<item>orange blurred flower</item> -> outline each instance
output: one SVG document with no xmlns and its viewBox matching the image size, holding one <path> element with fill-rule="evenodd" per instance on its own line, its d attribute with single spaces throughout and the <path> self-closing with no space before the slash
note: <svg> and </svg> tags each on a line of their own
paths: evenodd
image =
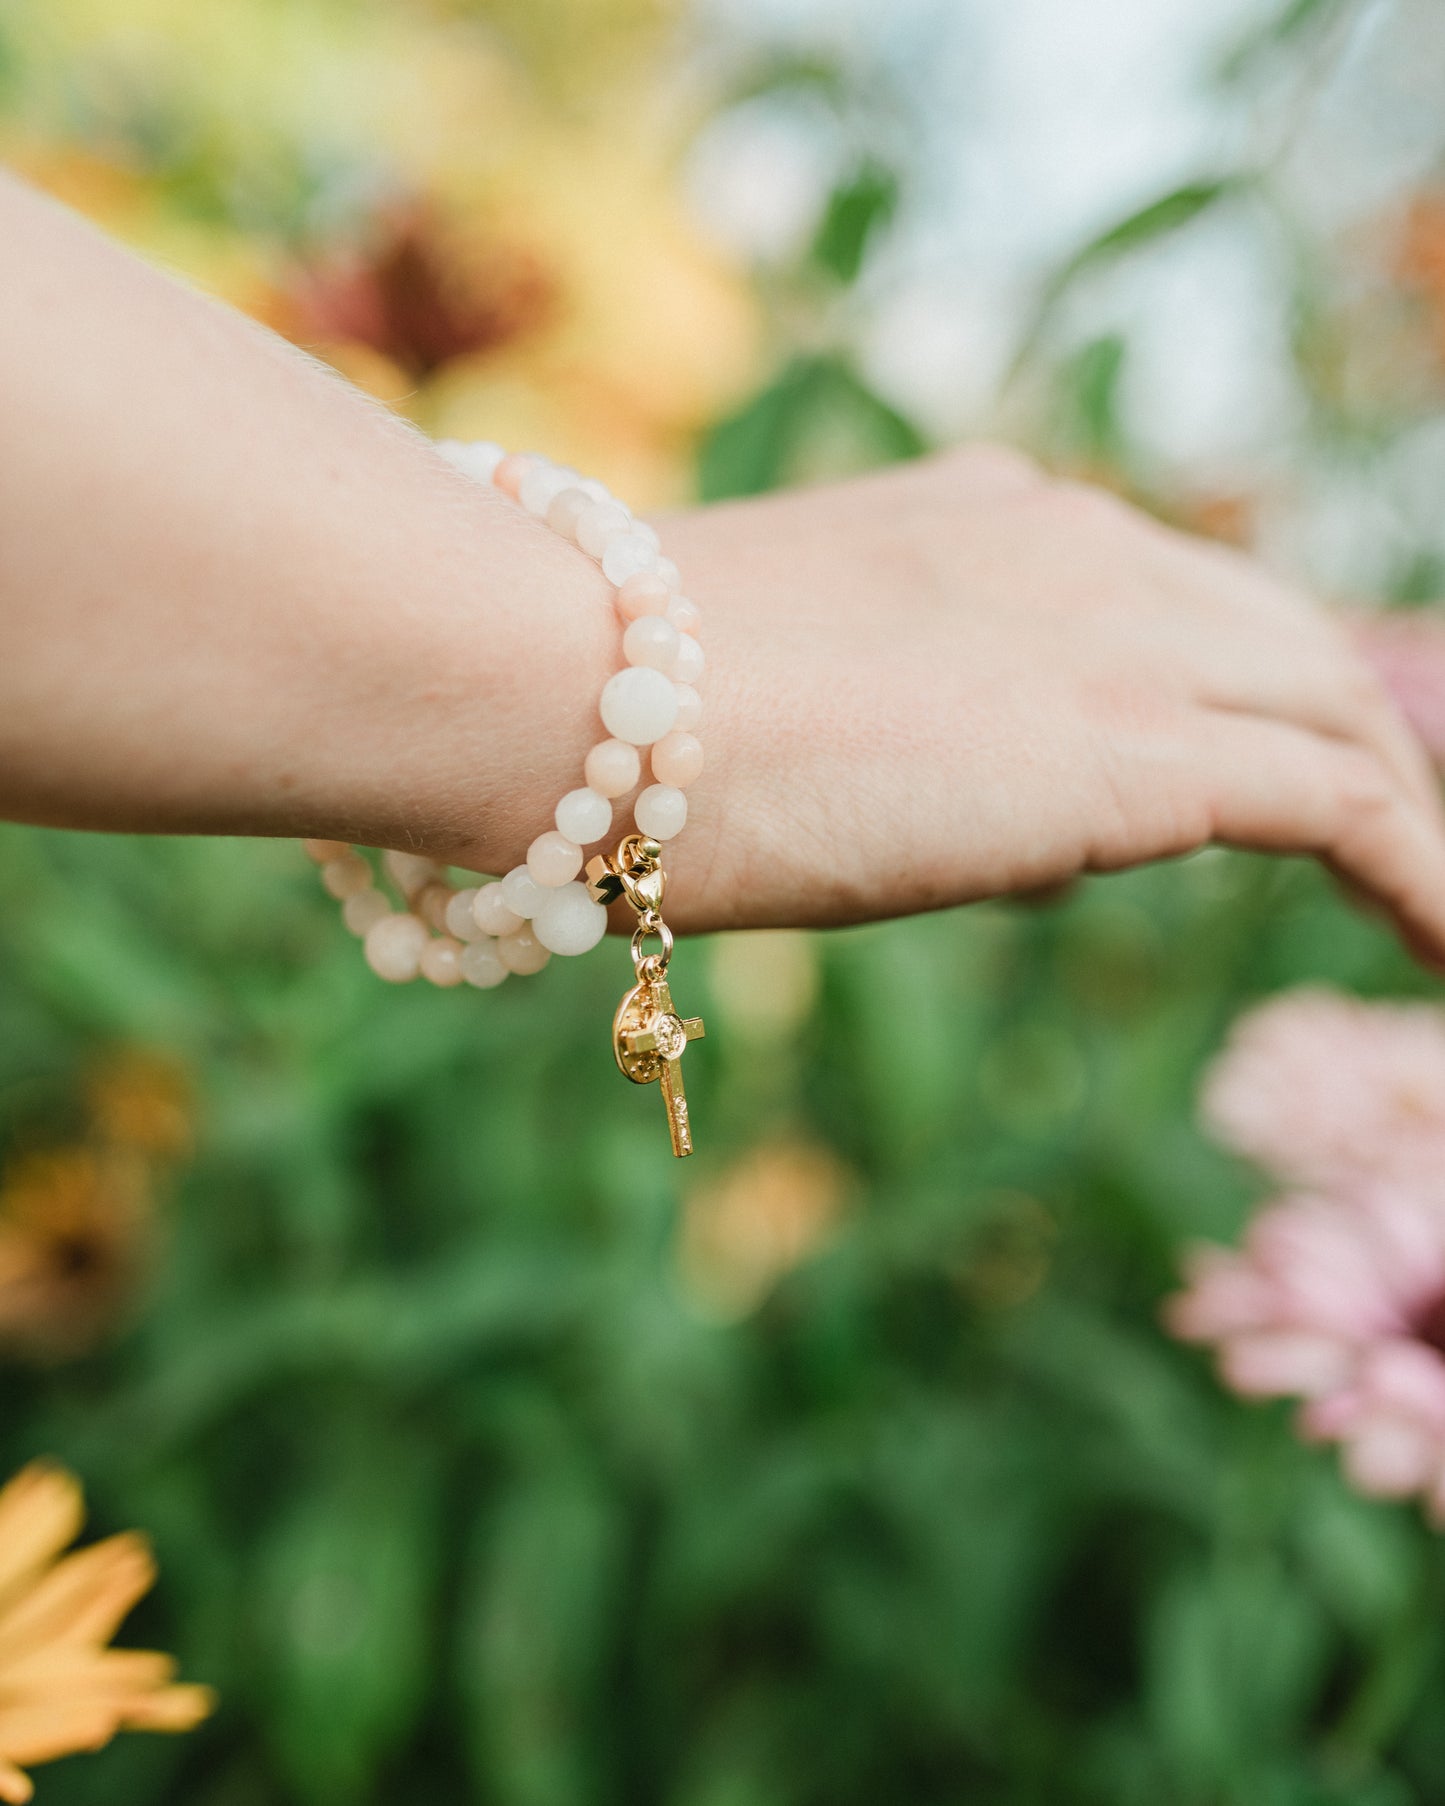
<svg viewBox="0 0 1445 1806">
<path fill-rule="evenodd" d="M 850 1172 L 829 1149 L 801 1142 L 787 1142 L 753 1151 L 716 1180 L 693 1191 L 685 1201 L 678 1252 L 683 1281 L 691 1297 L 710 1314 L 729 1318 L 744 1315 L 758 1304 L 777 1281 L 828 1244 L 844 1214 L 850 1189 Z"/>
<path fill-rule="evenodd" d="M 173 1659 L 157 1652 L 111 1649 L 107 1645 L 122 1620 L 156 1580 L 156 1569 L 147 1543 L 135 1533 L 125 1533 L 64 1556 L 84 1521 L 81 1490 L 73 1475 L 39 1461 L 22 1470 L 0 1492 L 0 1800 L 20 1805 L 33 1797 L 33 1785 L 24 1768 L 76 1752 L 100 1748 L 122 1729 L 180 1732 L 191 1729 L 215 1709 L 209 1688 L 175 1683 Z"/>
<path fill-rule="evenodd" d="M 113 1328 L 136 1289 L 151 1251 L 156 1168 L 188 1154 L 192 1139 L 190 1092 L 183 1074 L 159 1056 L 131 1051 L 110 1058 L 95 1071 L 86 1086 L 91 1122 L 89 1135 L 76 1145 L 16 1155 L 0 1177 L 0 1347 L 41 1359 L 71 1358 L 90 1349 Z"/>
<path fill-rule="evenodd" d="M 175 1062 L 149 1051 L 130 1049 L 106 1059 L 91 1076 L 88 1086 L 88 1100 L 96 1136 L 110 1145 L 158 1159 L 174 1160 L 189 1154 L 193 1143 L 191 1086 L 185 1073 Z"/>
<path fill-rule="evenodd" d="M 83 1146 L 21 1156 L 11 1164 L 0 1187 L 0 1346 L 41 1358 L 63 1358 L 87 1351 L 112 1327 L 141 1270 L 152 1206 L 143 1164 Z"/>
<path fill-rule="evenodd" d="M 411 378 L 425 379 L 456 357 L 490 351 L 513 341 L 547 320 L 555 298 L 555 284 L 540 257 L 521 246 L 462 231 L 420 202 L 378 218 L 368 248 L 335 254 L 303 273 L 295 287 L 296 321 L 291 335 L 305 342 L 321 341 L 320 349 L 354 343 L 373 349 Z"/>
</svg>

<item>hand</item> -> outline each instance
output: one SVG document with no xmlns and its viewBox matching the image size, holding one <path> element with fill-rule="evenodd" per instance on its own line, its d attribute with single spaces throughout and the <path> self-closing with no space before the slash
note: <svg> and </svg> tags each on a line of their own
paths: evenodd
<svg viewBox="0 0 1445 1806">
<path fill-rule="evenodd" d="M 1213 841 L 1283 853 L 1314 853 L 1385 908 L 1417 951 L 1445 962 L 1445 818 L 1425 756 L 1339 625 L 1244 556 L 1172 532 L 1100 490 L 1049 479 L 1012 452 L 976 447 L 840 485 L 698 510 L 665 523 L 664 542 L 704 614 L 707 769 L 693 790 L 689 825 L 670 854 L 669 917 L 679 929 L 837 923 L 932 909 L 1182 854 Z"/>
</svg>

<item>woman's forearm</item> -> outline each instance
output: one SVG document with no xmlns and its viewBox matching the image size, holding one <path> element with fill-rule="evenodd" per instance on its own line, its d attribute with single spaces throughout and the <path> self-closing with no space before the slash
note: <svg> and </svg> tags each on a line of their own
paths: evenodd
<svg viewBox="0 0 1445 1806">
<path fill-rule="evenodd" d="M 0 174 L 0 242 L 5 246 L 0 375 L 5 450 L 0 478 L 0 814 L 49 824 L 150 831 L 347 835 L 371 844 L 427 846 L 496 869 L 518 856 L 557 795 L 572 785 L 593 732 L 596 693 L 616 654 L 608 588 L 592 563 L 491 491 L 453 472 L 412 430 L 285 343 L 149 268 L 19 182 Z"/>
<path fill-rule="evenodd" d="M 521 859 L 602 731 L 596 698 L 622 653 L 610 589 L 591 560 L 493 491 L 457 474 L 411 430 L 271 335 L 165 279 L 17 184 L 0 178 L 5 307 L 0 322 L 0 814 L 97 828 L 309 835 L 417 850 L 494 873 Z M 1211 840 L 1322 857 L 1385 908 L 1414 947 L 1445 965 L 1445 814 L 1420 749 L 1340 627 L 1249 560 L 1171 533 L 1109 496 L 1050 478 L 1016 455 L 981 447 L 860 480 L 676 516 L 665 539 L 704 618 L 706 768 L 690 793 L 687 829 L 669 849 L 668 919 L 678 928 L 833 922 L 902 914 L 1180 854 Z"/>
</svg>

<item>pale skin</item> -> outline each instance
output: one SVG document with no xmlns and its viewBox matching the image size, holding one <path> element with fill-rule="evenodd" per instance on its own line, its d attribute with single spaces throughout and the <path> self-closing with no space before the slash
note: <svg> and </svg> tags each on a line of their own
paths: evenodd
<svg viewBox="0 0 1445 1806">
<path fill-rule="evenodd" d="M 145 265 L 15 180 L 0 174 L 5 307 L 0 312 L 0 815 L 48 825 L 147 832 L 317 836 L 415 850 L 494 874 L 518 862 L 601 734 L 595 699 L 620 657 L 610 590 L 591 561 L 499 496 L 451 470 L 417 434 L 290 347 Z M 1395 709 L 1327 613 L 1247 559 L 1169 531 L 1095 490 L 1050 479 L 1014 452 L 978 446 L 845 484 L 684 513 L 663 522 L 664 542 L 703 613 L 706 770 L 690 793 L 690 822 L 669 853 L 668 916 L 679 930 L 840 923 L 937 908 L 1181 854 L 1212 841 L 1319 857 L 1382 909 L 1421 956 L 1445 965 L 1445 826 L 1434 777 Z"/>
</svg>

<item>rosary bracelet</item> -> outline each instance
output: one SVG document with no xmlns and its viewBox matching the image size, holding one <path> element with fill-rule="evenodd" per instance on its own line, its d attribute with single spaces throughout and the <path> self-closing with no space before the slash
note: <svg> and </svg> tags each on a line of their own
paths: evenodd
<svg viewBox="0 0 1445 1806">
<path fill-rule="evenodd" d="M 624 898 L 637 916 L 631 946 L 636 982 L 621 1000 L 613 1024 L 613 1056 L 632 1082 L 661 1084 L 674 1155 L 689 1155 L 693 1147 L 680 1063 L 689 1042 L 704 1035 L 703 1021 L 675 1014 L 666 977 L 674 939 L 661 914 L 665 883 L 661 846 L 683 828 L 687 814 L 686 790 L 703 769 L 698 682 L 704 667 L 697 608 L 680 592 L 678 567 L 661 553 L 656 531 L 635 517 L 600 483 L 536 455 L 507 455 L 496 444 L 443 441 L 436 448 L 458 471 L 501 492 L 598 562 L 615 590 L 625 664 L 602 689 L 599 708 L 606 734 L 586 756 L 583 785 L 568 792 L 555 807 L 555 827 L 534 838 L 524 861 L 498 881 L 459 890 L 448 883 L 442 865 L 417 855 L 386 851 L 381 862 L 403 905 L 399 910 L 376 884 L 373 866 L 359 850 L 338 841 L 303 842 L 376 975 L 396 984 L 422 977 L 436 985 L 493 988 L 512 974 L 535 974 L 554 954 L 579 955 L 597 945 L 607 927 L 607 905 Z M 605 840 L 613 829 L 613 802 L 638 786 L 643 748 L 649 748 L 652 779 L 633 803 L 634 826 L 610 853 L 591 858 L 580 881 L 585 848 Z"/>
</svg>

